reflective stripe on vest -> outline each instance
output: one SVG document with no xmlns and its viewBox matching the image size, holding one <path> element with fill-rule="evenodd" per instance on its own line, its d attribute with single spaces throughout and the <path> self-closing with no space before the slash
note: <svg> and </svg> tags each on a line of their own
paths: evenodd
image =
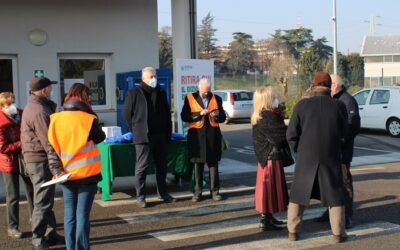
<svg viewBox="0 0 400 250">
<path fill-rule="evenodd" d="M 97 116 L 80 111 L 64 111 L 50 115 L 50 122 L 48 135 L 49 141 L 60 158 L 65 171 L 71 174 L 70 180 L 83 179 L 101 173 L 101 163 L 99 150 L 93 141 L 87 141 L 87 139 L 91 129 L 93 121 Z"/>
<path fill-rule="evenodd" d="M 197 112 L 201 112 L 204 108 L 198 103 L 191 92 L 187 96 L 190 108 L 192 113 Z M 205 115 L 204 117 L 203 115 L 201 120 L 196 122 L 192 122 L 188 124 L 189 129 L 194 128 L 198 129 L 203 127 L 204 123 Z M 218 104 L 214 95 L 213 94 L 208 104 L 207 109 L 212 110 L 218 109 Z M 209 122 L 212 127 L 219 127 L 219 123 L 212 121 L 211 117 L 207 116 L 209 117 Z"/>
</svg>

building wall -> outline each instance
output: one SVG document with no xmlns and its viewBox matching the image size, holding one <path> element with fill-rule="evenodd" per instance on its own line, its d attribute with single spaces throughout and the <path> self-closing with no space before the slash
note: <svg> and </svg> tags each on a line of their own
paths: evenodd
<svg viewBox="0 0 400 250">
<path fill-rule="evenodd" d="M 394 62 L 392 63 L 365 63 L 364 67 L 365 77 L 365 83 L 366 87 L 382 86 L 395 85 L 400 83 L 400 62 Z M 381 80 L 383 76 L 383 81 Z"/>
<path fill-rule="evenodd" d="M 19 105 L 23 107 L 26 103 L 28 96 L 27 82 L 32 78 L 35 69 L 44 69 L 45 76 L 55 80 L 59 80 L 59 74 L 58 55 L 81 54 L 99 54 L 108 55 L 110 59 L 110 89 L 106 89 L 110 94 L 110 108 L 98 111 L 100 118 L 107 125 L 116 125 L 116 108 L 115 85 L 116 73 L 137 70 L 145 66 L 158 67 L 157 10 L 157 0 L 67 0 L 63 1 L 59 0 L 15 0 L 11 1 L 5 0 L 0 0 L 0 55 L 13 55 L 17 57 L 18 70 L 17 74 L 18 88 L 14 91 L 17 96 Z M 28 38 L 29 31 L 38 28 L 44 30 L 48 37 L 47 43 L 42 46 L 35 46 L 31 44 Z M 59 87 L 54 89 L 54 100 L 60 105 Z"/>
</svg>

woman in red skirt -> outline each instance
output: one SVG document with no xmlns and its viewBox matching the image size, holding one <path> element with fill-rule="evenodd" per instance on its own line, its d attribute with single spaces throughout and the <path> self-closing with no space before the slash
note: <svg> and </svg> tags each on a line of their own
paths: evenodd
<svg viewBox="0 0 400 250">
<path fill-rule="evenodd" d="M 288 204 L 288 193 L 286 184 L 285 175 L 282 164 L 282 156 L 280 152 L 282 148 L 287 146 L 286 135 L 286 128 L 282 114 L 278 109 L 279 101 L 272 87 L 262 87 L 255 91 L 253 99 L 253 113 L 251 118 L 251 122 L 253 127 L 253 141 L 256 157 L 258 162 L 255 193 L 255 209 L 261 214 L 260 227 L 263 230 L 279 230 L 283 228 L 278 226 L 285 223 L 277 220 L 273 217 L 273 213 L 286 211 Z"/>
</svg>

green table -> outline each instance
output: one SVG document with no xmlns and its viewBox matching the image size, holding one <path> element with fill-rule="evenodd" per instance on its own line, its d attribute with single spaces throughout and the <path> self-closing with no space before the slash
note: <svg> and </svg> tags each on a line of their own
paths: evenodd
<svg viewBox="0 0 400 250">
<path fill-rule="evenodd" d="M 105 201 L 110 199 L 112 195 L 112 182 L 117 177 L 134 176 L 135 172 L 135 145 L 130 143 L 128 144 L 110 144 L 103 142 L 97 145 L 101 153 L 102 170 L 101 172 L 103 180 L 97 184 L 102 193 L 101 199 Z M 190 176 L 191 170 L 188 159 L 186 140 L 176 140 L 170 142 L 167 146 L 167 172 L 179 176 Z M 155 170 L 153 161 L 151 161 L 147 174 L 154 174 Z"/>
</svg>

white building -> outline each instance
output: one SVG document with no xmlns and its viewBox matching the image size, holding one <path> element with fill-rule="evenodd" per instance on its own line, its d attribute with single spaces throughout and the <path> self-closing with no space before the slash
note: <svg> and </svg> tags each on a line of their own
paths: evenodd
<svg viewBox="0 0 400 250">
<path fill-rule="evenodd" d="M 400 84 L 400 36 L 366 36 L 364 39 L 360 55 L 364 57 L 365 87 L 382 86 L 396 85 Z"/>
<path fill-rule="evenodd" d="M 24 107 L 27 101 L 29 88 L 28 83 L 35 75 L 43 75 L 60 83 L 53 87 L 52 98 L 60 107 L 62 96 L 68 88 L 69 84 L 78 81 L 85 81 L 92 89 L 92 100 L 94 108 L 105 125 L 116 125 L 116 73 L 138 70 L 146 66 L 158 67 L 158 35 L 157 0 L 52 0 L 0 0 L 0 91 L 14 91 L 19 107 Z M 196 8 L 194 0 L 171 0 L 173 16 L 172 24 L 173 28 L 174 58 L 191 58 L 191 27 L 196 23 L 190 23 L 192 12 L 188 8 Z"/>
</svg>

